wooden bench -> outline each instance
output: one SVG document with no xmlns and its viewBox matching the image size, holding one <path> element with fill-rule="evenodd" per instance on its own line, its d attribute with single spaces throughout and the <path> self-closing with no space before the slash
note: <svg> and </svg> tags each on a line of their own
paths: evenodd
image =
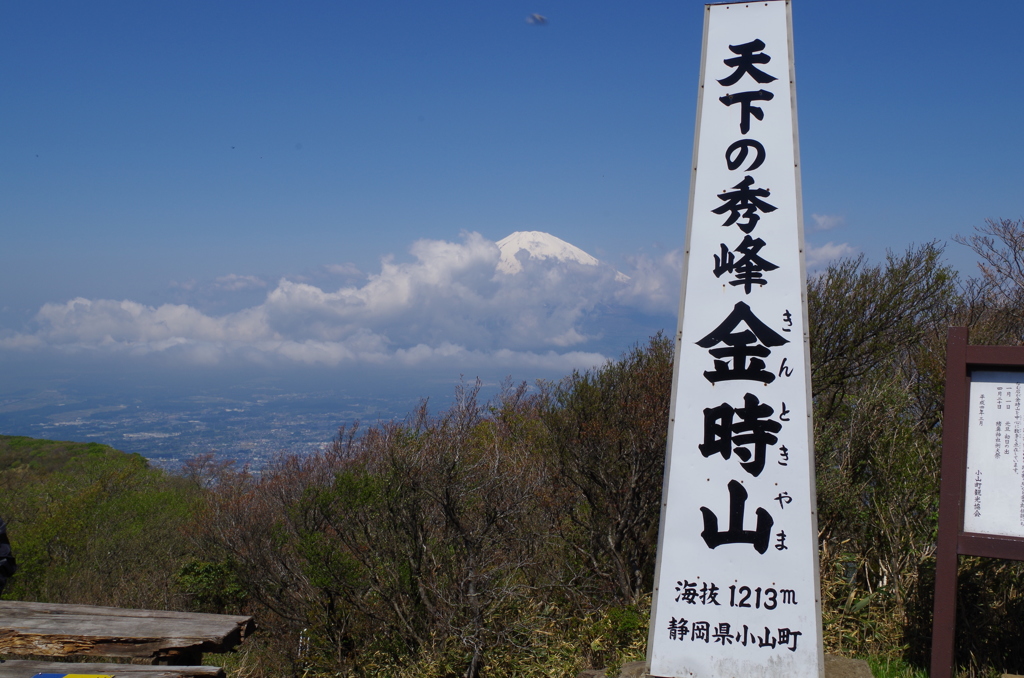
<svg viewBox="0 0 1024 678">
<path fill-rule="evenodd" d="M 9 659 L 0 663 L 0 678 L 29 678 L 41 673 L 67 674 L 72 673 L 107 675 L 117 678 L 224 678 L 224 672 L 220 667 L 208 666 L 187 666 L 181 667 L 100 663 L 49 662 Z"/>
<path fill-rule="evenodd" d="M 144 676 L 163 678 L 224 675 L 218 667 L 189 666 L 201 663 L 202 653 L 228 652 L 244 640 L 256 628 L 251 617 L 226 615 L 126 609 L 96 606 L 0 601 L 0 655 L 8 660 L 0 664 L 0 678 L 30 678 L 37 673 L 93 673 L 140 678 Z M 8 659 L 12 655 L 28 655 L 58 658 L 81 657 L 113 657 L 147 661 L 151 665 L 48 662 Z"/>
</svg>

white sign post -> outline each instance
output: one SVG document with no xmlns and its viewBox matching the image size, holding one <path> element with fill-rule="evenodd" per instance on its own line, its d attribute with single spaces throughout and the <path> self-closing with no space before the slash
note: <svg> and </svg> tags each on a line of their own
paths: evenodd
<svg viewBox="0 0 1024 678">
<path fill-rule="evenodd" d="M 704 37 L 683 283 L 648 659 L 652 676 L 710 678 L 819 678 L 823 673 L 806 300 L 790 6 L 788 0 L 706 6 Z"/>
</svg>

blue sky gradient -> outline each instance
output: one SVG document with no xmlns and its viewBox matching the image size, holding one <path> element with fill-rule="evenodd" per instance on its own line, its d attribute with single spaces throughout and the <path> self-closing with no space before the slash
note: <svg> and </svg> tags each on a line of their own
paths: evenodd
<svg viewBox="0 0 1024 678">
<path fill-rule="evenodd" d="M 704 3 L 688 0 L 635 3 L 572 0 L 411 2 L 101 2 L 30 2 L 0 4 L 0 364 L 22 366 L 14 373 L 73 374 L 76 361 L 109 360 L 109 372 L 235 366 L 343 370 L 357 363 L 409 371 L 408 390 L 422 388 L 416 374 L 478 372 L 533 380 L 611 357 L 660 328 L 674 330 L 698 79 Z M 973 3 L 794 0 L 794 17 L 804 209 L 812 263 L 862 252 L 874 260 L 912 244 L 968 232 L 987 218 L 1024 216 L 1021 28 L 1024 6 L 1019 0 L 990 0 Z M 537 268 L 531 281 L 493 282 L 494 241 L 521 230 L 547 231 L 607 262 L 608 269 Z M 347 315 L 340 307 L 400 278 L 416 289 L 400 306 Z M 359 336 L 364 353 L 310 359 L 311 342 L 354 347 Z M 974 256 L 951 243 L 948 261 L 969 275 Z M 616 286 L 608 270 L 629 274 L 632 284 Z M 547 18 L 543 26 L 526 21 L 534 12 Z M 288 355 L 281 342 L 306 346 Z"/>
</svg>

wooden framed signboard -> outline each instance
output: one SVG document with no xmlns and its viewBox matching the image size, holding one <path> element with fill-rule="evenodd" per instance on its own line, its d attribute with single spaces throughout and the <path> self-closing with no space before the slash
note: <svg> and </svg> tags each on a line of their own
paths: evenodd
<svg viewBox="0 0 1024 678">
<path fill-rule="evenodd" d="M 790 4 L 788 0 L 706 5 L 703 49 L 680 311 L 654 595 L 648 649 L 651 676 L 710 678 L 819 678 L 823 673 L 802 216 Z"/>
<path fill-rule="evenodd" d="M 1024 560 L 1024 347 L 998 346 L 969 346 L 967 328 L 955 327 L 948 330 L 938 544 L 936 563 L 931 678 L 949 678 L 953 677 L 958 555 L 965 555 Z"/>
</svg>

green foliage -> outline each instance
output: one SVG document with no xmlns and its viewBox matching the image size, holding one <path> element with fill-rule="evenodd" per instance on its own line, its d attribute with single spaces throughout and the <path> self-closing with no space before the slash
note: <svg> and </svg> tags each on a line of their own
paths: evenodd
<svg viewBox="0 0 1024 678">
<path fill-rule="evenodd" d="M 478 387 L 461 387 L 452 409 L 432 415 L 424 405 L 404 421 L 341 430 L 336 440 L 316 455 L 280 457 L 259 474 L 197 457 L 178 478 L 148 468 L 143 459 L 101 446 L 0 437 L 0 514 L 5 515 L 22 569 L 11 582 L 10 597 L 252 613 L 268 633 L 222 661 L 233 675 L 254 678 L 279 675 L 425 677 L 574 676 L 584 668 L 608 667 L 609 673 L 645 655 L 671 385 L 672 341 L 660 334 L 604 366 L 541 385 L 538 393 L 508 385 L 493 403 L 478 403 Z M 1024 224 L 1000 221 L 967 242 L 987 261 L 986 278 L 962 282 L 942 260 L 942 247 L 930 242 L 870 266 L 863 257 L 838 262 L 808 281 L 823 619 L 826 651 L 870 658 L 876 676 L 917 677 L 928 664 L 941 441 L 946 327 L 967 324 L 973 343 L 1020 344 L 1024 336 L 1024 282 L 1002 277 L 998 265 L 1019 274 Z M 957 658 L 962 675 L 974 678 L 1024 670 L 1024 564 L 965 558 L 961 563 L 960 613 Z"/>
<path fill-rule="evenodd" d="M 279 652 L 310 676 L 346 671 L 356 675 L 570 675 L 582 668 L 642 657 L 653 569 L 671 370 L 671 343 L 660 335 L 599 370 L 575 374 L 539 395 L 529 395 L 525 386 L 507 386 L 493 403 L 479 405 L 476 388 L 459 389 L 454 407 L 433 417 L 423 407 L 405 422 L 378 425 L 364 431 L 342 430 L 331 446 L 313 457 L 284 457 L 258 476 L 197 461 L 192 471 L 197 485 L 211 488 L 193 526 L 197 549 L 212 563 L 228 562 L 263 625 L 279 629 Z"/>
<path fill-rule="evenodd" d="M 0 471 L 0 513 L 8 521 L 9 533 L 20 567 L 3 594 L 8 598 L 163 608 L 182 604 L 170 575 L 187 549 L 182 531 L 195 495 L 185 480 L 148 467 L 142 456 L 122 453 L 104 445 L 67 443 L 7 437 L 2 439 L 5 464 Z"/>
<path fill-rule="evenodd" d="M 122 457 L 127 455 L 106 445 L 93 442 L 83 443 L 35 439 L 21 436 L 0 436 L 0 472 L 11 470 L 22 470 L 45 474 L 52 473 L 59 470 L 67 470 L 69 465 L 82 464 L 84 459 L 96 459 L 102 457 Z M 137 463 L 145 463 L 141 455 L 131 454 Z"/>
<path fill-rule="evenodd" d="M 941 249 L 933 243 L 888 256 L 884 264 L 868 267 L 862 258 L 838 262 L 808 282 L 812 360 L 823 611 L 826 650 L 874 656 L 894 666 L 926 667 L 929 662 L 935 541 L 937 525 L 946 330 L 949 325 L 968 325 L 972 343 L 1018 344 L 1021 337 L 1019 299 L 991 280 L 961 282 L 941 261 Z M 961 564 L 960 623 L 956 658 L 969 676 L 987 675 L 994 667 L 1024 668 L 1019 644 L 1009 639 L 1024 631 L 1017 626 L 1024 583 L 1020 566 L 991 560 L 992 566 L 978 569 L 967 559 Z"/>
<path fill-rule="evenodd" d="M 866 658 L 874 678 L 928 678 L 928 671 L 914 666 L 900 659 L 894 659 L 886 657 L 876 656 Z"/>
<path fill-rule="evenodd" d="M 515 615 L 514 632 L 507 643 L 488 652 L 481 673 L 488 676 L 517 676 L 525 678 L 574 678 L 583 669 L 594 667 L 608 668 L 612 676 L 623 663 L 644 659 L 645 654 L 650 601 L 648 595 L 637 606 L 618 610 L 612 609 L 581 614 L 554 603 L 541 601 L 536 596 L 525 606 L 509 612 Z M 463 654 L 457 643 L 449 641 L 434 644 L 414 661 L 409 657 L 399 657 L 382 652 L 369 652 L 360 667 L 361 675 L 394 678 L 445 678 L 462 674 Z"/>
<path fill-rule="evenodd" d="M 213 562 L 190 559 L 181 566 L 175 575 L 175 581 L 185 595 L 189 596 L 194 607 L 198 611 L 222 614 L 240 609 L 247 596 L 246 591 L 239 581 L 231 561 Z"/>
<path fill-rule="evenodd" d="M 983 676 L 990 673 L 998 676 L 1003 673 L 1018 674 L 1024 672 L 1024 649 L 1020 642 L 1024 629 L 1024 563 L 986 558 L 965 557 L 960 559 L 958 582 L 957 637 L 957 663 L 966 669 L 970 676 Z"/>
<path fill-rule="evenodd" d="M 881 654 L 895 660 L 903 650 L 908 604 L 916 593 L 918 570 L 934 551 L 938 496 L 942 379 L 933 373 L 941 363 L 933 353 L 945 348 L 925 339 L 942 332 L 957 298 L 956 277 L 941 261 L 941 250 L 934 243 L 910 249 L 902 256 L 889 255 L 883 265 L 866 266 L 862 258 L 838 262 L 808 283 L 814 395 L 816 463 L 825 646 L 836 652 Z"/>
<path fill-rule="evenodd" d="M 592 587 L 592 595 L 632 605 L 652 587 L 671 388 L 672 342 L 659 333 L 645 346 L 636 346 L 618 361 L 585 373 L 575 372 L 553 388 L 542 416 L 548 432 L 554 486 L 564 494 L 559 506 L 562 535 L 584 567 L 589 581 L 581 580 L 575 585 Z"/>
<path fill-rule="evenodd" d="M 816 419 L 830 419 L 845 397 L 859 388 L 861 381 L 900 365 L 934 327 L 943 326 L 956 299 L 956 273 L 942 262 L 942 249 L 935 242 L 918 247 L 912 247 L 902 256 L 889 253 L 885 263 L 873 266 L 866 265 L 864 257 L 841 260 L 808 281 L 809 326 Z"/>
</svg>

